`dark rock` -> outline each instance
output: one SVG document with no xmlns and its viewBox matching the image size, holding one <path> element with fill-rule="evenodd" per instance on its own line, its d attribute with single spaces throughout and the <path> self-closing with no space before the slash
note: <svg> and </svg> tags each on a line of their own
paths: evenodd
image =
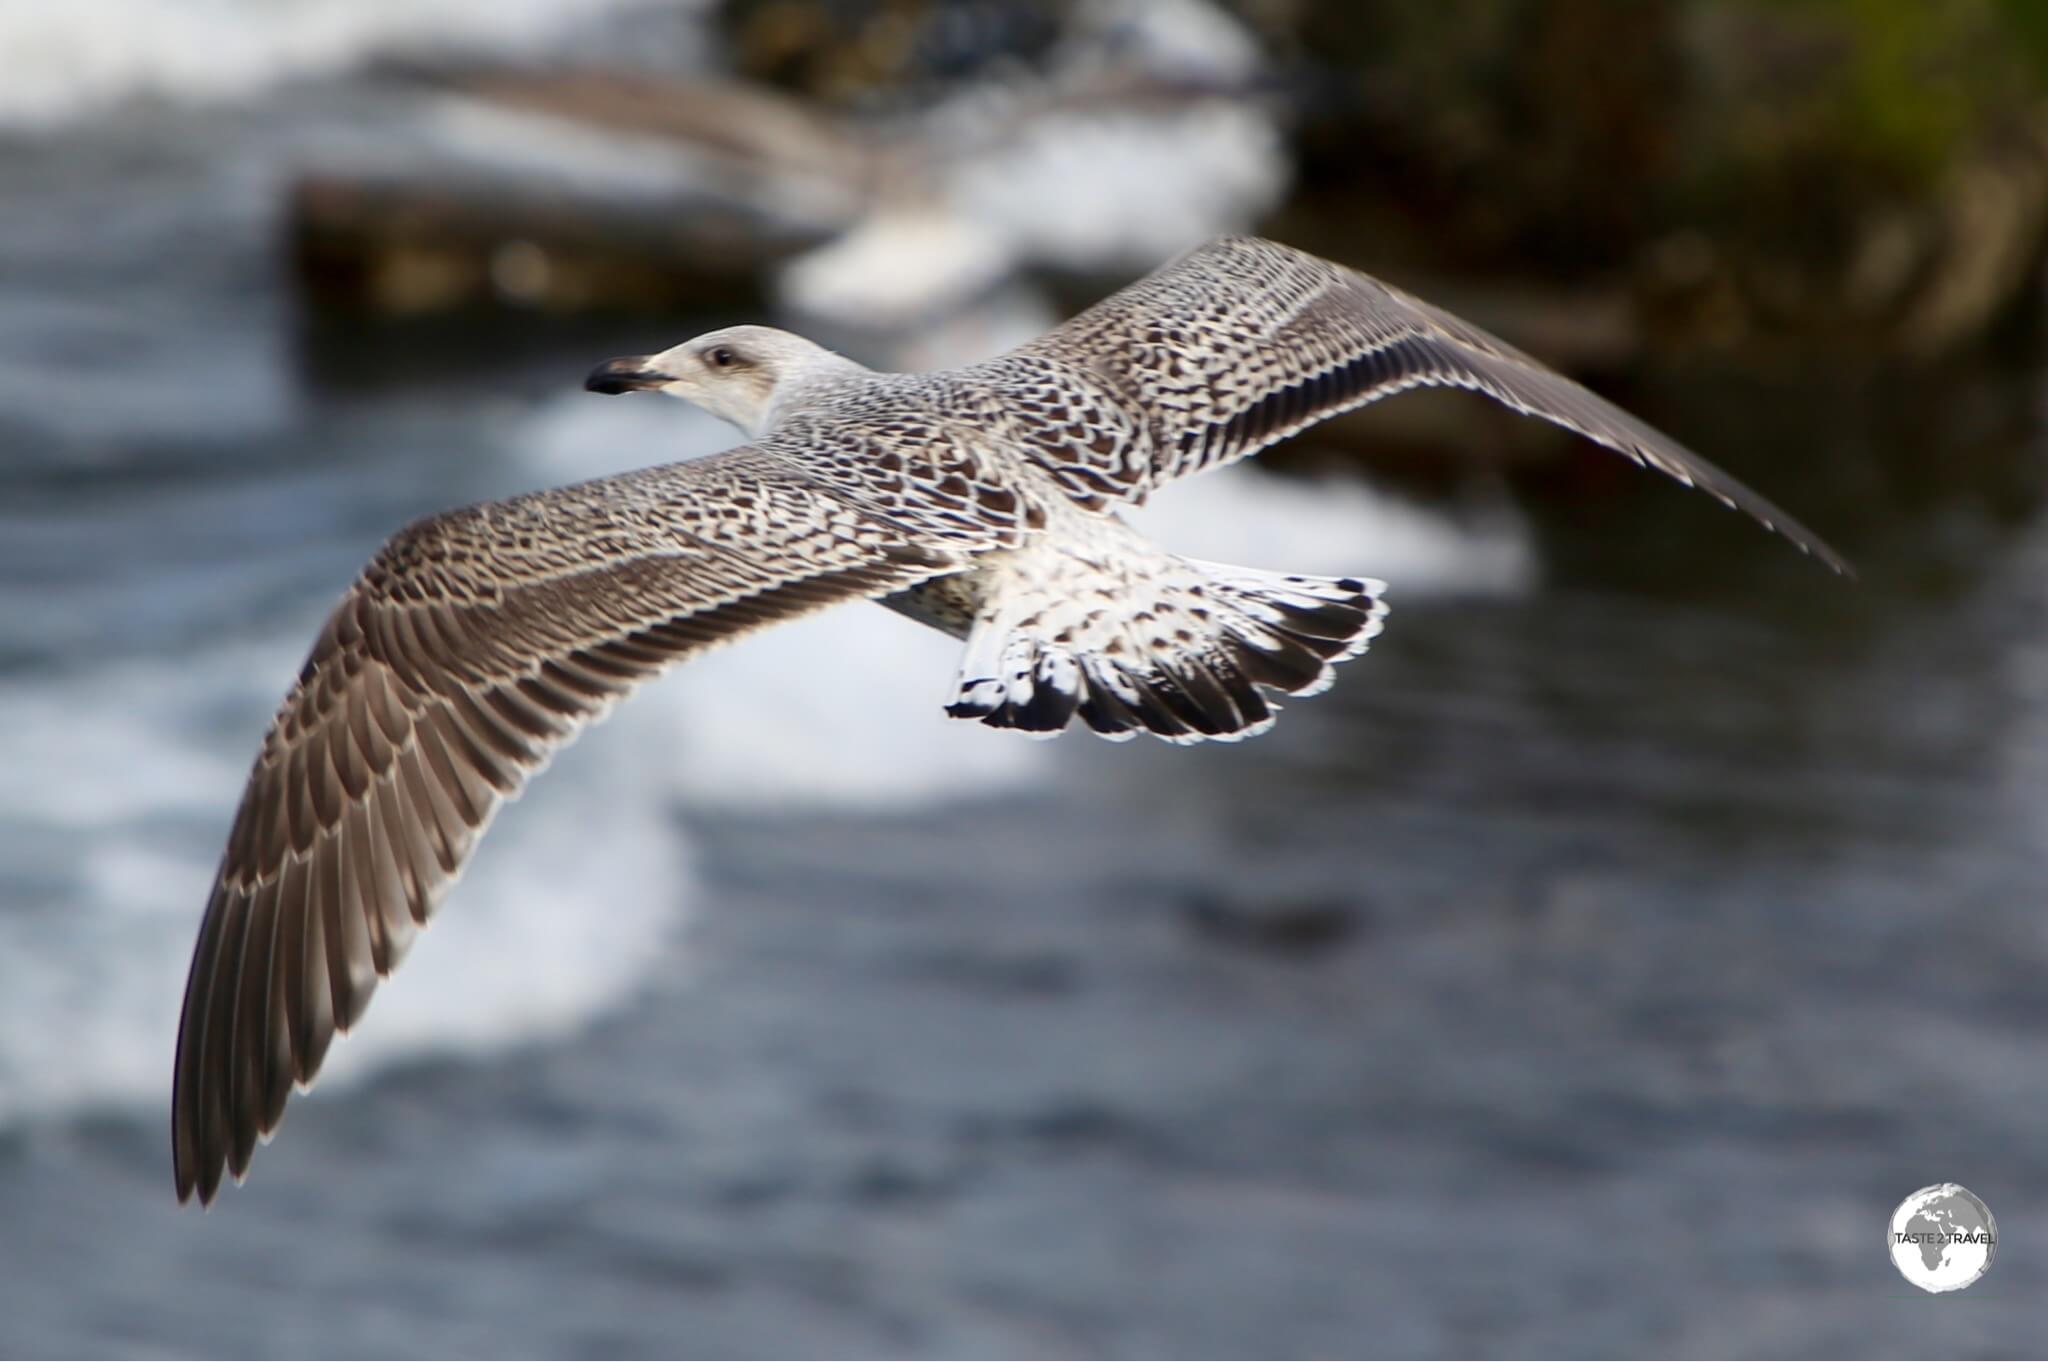
<svg viewBox="0 0 2048 1362">
<path fill-rule="evenodd" d="M 1332 898 L 1307 898 L 1259 900 L 1216 893 L 1206 893 L 1190 897 L 1183 907 L 1184 918 L 1201 936 L 1237 948 L 1278 955 L 1306 956 L 1324 953 L 1350 942 L 1363 925 L 1358 905 Z"/>
</svg>

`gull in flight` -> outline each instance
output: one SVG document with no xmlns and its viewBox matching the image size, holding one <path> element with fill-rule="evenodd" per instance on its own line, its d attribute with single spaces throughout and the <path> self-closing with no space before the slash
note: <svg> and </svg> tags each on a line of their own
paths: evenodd
<svg viewBox="0 0 2048 1362">
<path fill-rule="evenodd" d="M 1313 695 L 1381 629 L 1384 585 L 1370 577 L 1307 577 L 1192 560 L 1148 542 L 1117 515 L 1168 481 L 1250 456 L 1321 420 L 1417 386 L 1462 387 L 1563 427 L 1743 510 L 1840 572 L 1847 565 L 1815 536 L 1758 495 L 1634 417 L 1481 330 L 1371 277 L 1268 241 L 1227 237 L 1195 250 L 1025 346 L 983 363 L 925 375 L 875 372 L 779 329 L 742 325 L 595 369 L 585 386 L 596 392 L 663 391 L 737 425 L 750 442 L 720 454 L 439 514 L 402 528 L 370 561 L 324 626 L 257 754 L 203 917 L 186 990 L 174 1066 L 173 1143 L 177 1195 L 207 1202 L 280 1122 L 290 1091 L 312 1082 L 336 1033 L 350 1030 L 462 869 L 497 808 L 584 726 L 666 667 L 760 628 L 844 602 L 870 598 L 965 641 L 948 713 L 996 727 L 1049 736 L 1078 721 L 1113 741 L 1145 732 L 1175 743 L 1244 738 L 1272 725 L 1280 697 Z"/>
</svg>

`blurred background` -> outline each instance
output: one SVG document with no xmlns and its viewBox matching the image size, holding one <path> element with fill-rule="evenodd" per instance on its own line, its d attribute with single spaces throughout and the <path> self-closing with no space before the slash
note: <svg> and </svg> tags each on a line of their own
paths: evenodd
<svg viewBox="0 0 2048 1362">
<path fill-rule="evenodd" d="M 1498 0 L 1070 0 L 435 0 L 0 2 L 0 1351 L 10 1355 L 2004 1355 L 2037 1351 L 2048 1322 L 2048 522 L 2043 509 L 2041 263 L 2048 204 L 2048 11 L 2028 0 Z M 326 609 L 388 532 L 433 509 L 721 448 L 731 432 L 677 404 L 584 395 L 586 368 L 743 318 L 788 324 L 878 366 L 937 367 L 993 354 L 1209 235 L 1251 229 L 1371 270 L 1492 327 L 1632 407 L 1805 519 L 1859 564 L 1851 585 L 1699 496 L 1468 396 L 1419 394 L 1319 428 L 1267 459 L 1174 489 L 1141 517 L 1172 548 L 1227 562 L 1388 578 L 1395 612 L 1374 651 L 1261 740 L 1231 748 L 1022 742 L 940 714 L 957 646 L 865 605 L 780 629 L 668 677 L 587 737 L 507 814 L 436 924 L 240 1188 L 205 1213 L 173 1204 L 168 1141 L 170 1058 L 189 947 L 248 759 Z M 2003 1239 L 1989 1277 L 1958 1299 L 1921 1296 L 1893 1272 L 1882 1236 L 1899 1199 L 1954 1179 L 1991 1204 Z"/>
</svg>

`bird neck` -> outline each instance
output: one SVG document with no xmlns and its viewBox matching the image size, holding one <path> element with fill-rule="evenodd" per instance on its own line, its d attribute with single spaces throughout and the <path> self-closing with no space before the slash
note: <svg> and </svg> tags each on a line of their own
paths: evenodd
<svg viewBox="0 0 2048 1362">
<path fill-rule="evenodd" d="M 875 371 L 835 353 L 821 349 L 803 363 L 780 376 L 755 430 L 748 432 L 751 438 L 758 438 L 772 431 L 793 413 L 801 411 L 872 378 Z"/>
</svg>

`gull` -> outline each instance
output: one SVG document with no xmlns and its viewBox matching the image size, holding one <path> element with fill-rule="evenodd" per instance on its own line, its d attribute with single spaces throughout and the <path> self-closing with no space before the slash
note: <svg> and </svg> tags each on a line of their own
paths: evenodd
<svg viewBox="0 0 2048 1362">
<path fill-rule="evenodd" d="M 1196 561 L 1154 546 L 1117 515 L 1169 481 L 1245 458 L 1335 414 L 1417 387 L 1463 387 L 1570 430 L 1744 511 L 1841 573 L 1847 563 L 1774 505 L 1648 425 L 1478 328 L 1374 278 L 1266 240 L 1226 237 L 1198 248 L 1022 347 L 989 361 L 925 375 L 875 372 L 790 333 L 753 325 L 714 331 L 655 355 L 606 361 L 585 382 L 600 394 L 650 390 L 685 399 L 737 426 L 749 442 L 719 454 L 433 515 L 398 531 L 373 557 L 323 627 L 255 759 L 202 920 L 182 1010 L 173 1081 L 173 1156 L 178 1199 L 212 1200 L 226 1171 L 240 1181 L 295 1088 L 311 1085 L 336 1034 L 352 1029 L 467 862 L 497 808 L 583 727 L 668 666 L 772 624 L 865 598 L 965 640 L 947 711 L 991 726 L 1048 737 L 1076 721 L 1112 740 L 1146 732 L 1176 744 L 1242 738 L 1272 725 L 1282 696 L 1314 695 L 1381 630 L 1385 584 L 1367 577 L 1313 577 Z"/>
</svg>

